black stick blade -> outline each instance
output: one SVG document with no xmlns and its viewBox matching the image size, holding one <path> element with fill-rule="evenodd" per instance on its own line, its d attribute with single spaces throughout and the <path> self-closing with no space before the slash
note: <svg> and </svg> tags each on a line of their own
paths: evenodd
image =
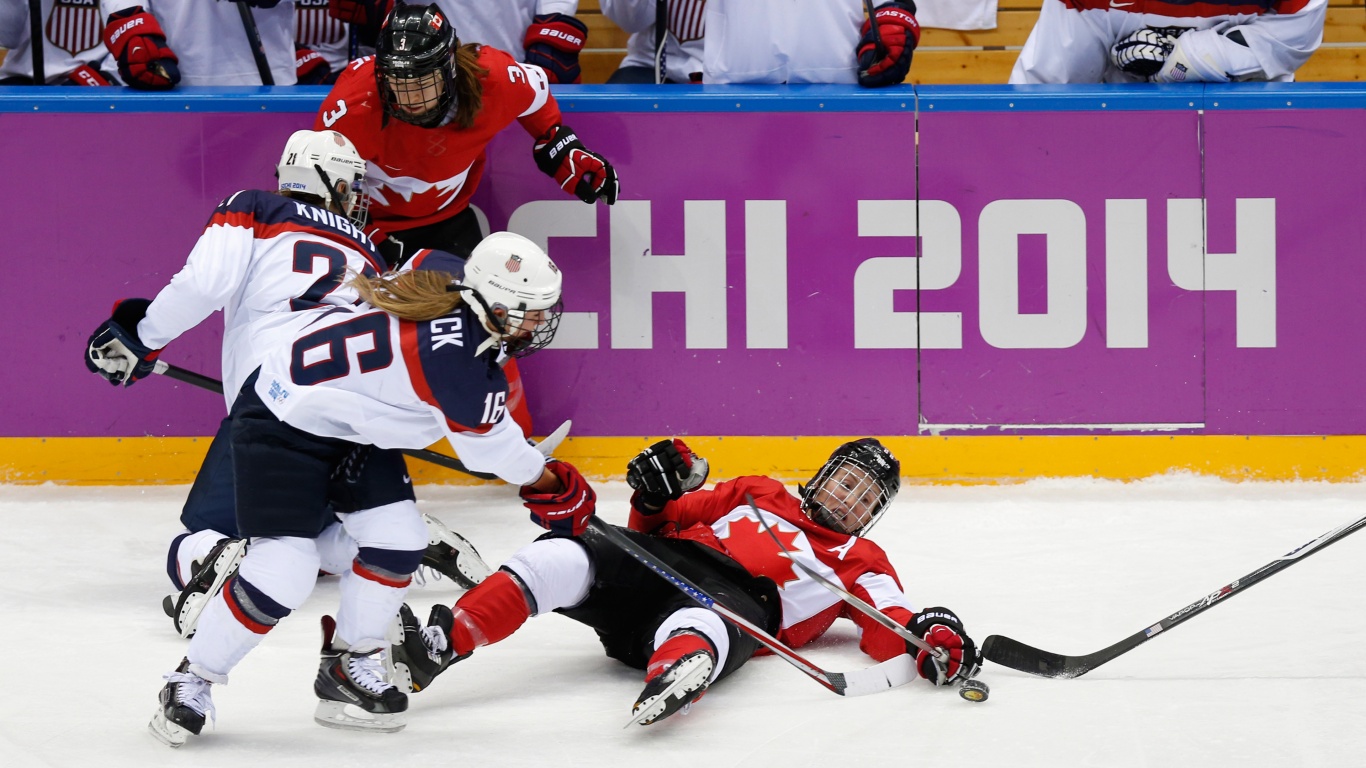
<svg viewBox="0 0 1366 768">
<path fill-rule="evenodd" d="M 1086 673 L 1091 668 L 1079 657 L 1070 657 L 1038 649 L 1005 636 L 993 635 L 987 637 L 982 647 L 982 654 L 984 658 L 995 663 L 1030 674 L 1052 678 L 1074 678 Z"/>
</svg>

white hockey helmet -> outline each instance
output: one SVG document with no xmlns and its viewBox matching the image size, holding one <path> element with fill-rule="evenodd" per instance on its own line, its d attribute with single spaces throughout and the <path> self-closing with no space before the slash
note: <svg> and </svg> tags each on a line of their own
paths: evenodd
<svg viewBox="0 0 1366 768">
<path fill-rule="evenodd" d="M 357 224 L 363 224 L 369 200 L 364 188 L 366 166 L 351 141 L 338 132 L 329 130 L 318 131 L 302 130 L 295 132 L 287 142 L 277 169 L 279 191 L 313 195 L 332 205 Z"/>
<path fill-rule="evenodd" d="M 562 273 L 544 251 L 529 239 L 511 232 L 496 232 L 483 239 L 473 250 L 466 263 L 463 283 L 473 294 L 469 303 L 482 322 L 504 343 L 508 355 L 522 357 L 549 345 L 557 330 L 561 312 Z"/>
</svg>

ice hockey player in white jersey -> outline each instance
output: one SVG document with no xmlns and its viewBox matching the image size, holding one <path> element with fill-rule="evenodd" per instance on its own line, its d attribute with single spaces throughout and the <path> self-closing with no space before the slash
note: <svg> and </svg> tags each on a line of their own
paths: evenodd
<svg viewBox="0 0 1366 768">
<path fill-rule="evenodd" d="M 358 229 L 366 208 L 362 185 L 365 166 L 350 141 L 335 131 L 300 130 L 289 137 L 277 168 L 278 192 L 248 191 L 235 193 L 217 207 L 184 267 L 152 302 L 136 298 L 119 302 L 114 315 L 91 339 L 86 364 L 116 385 L 130 386 L 146 373 L 135 369 L 138 354 L 154 360 L 160 349 L 220 308 L 225 322 L 222 363 L 226 381 L 225 398 L 230 410 L 242 381 L 261 364 L 247 330 L 252 321 L 276 312 L 290 313 L 319 306 L 348 306 L 359 302 L 358 293 L 344 281 L 352 274 L 378 275 L 381 263 L 373 244 Z M 165 609 L 180 634 L 191 637 L 202 609 L 236 568 L 246 548 L 237 527 L 230 442 L 232 421 L 225 417 L 212 441 L 180 515 L 185 529 L 173 538 L 167 560 L 167 573 L 178 594 L 167 598 Z M 464 586 L 472 586 L 489 570 L 468 541 L 433 518 L 424 516 L 431 536 L 422 562 Z M 319 537 L 323 571 L 336 574 L 348 569 L 357 552 L 354 540 L 334 521 Z"/>
<path fill-rule="evenodd" d="M 106 45 L 117 61 L 119 75 L 130 87 L 147 90 L 165 90 L 180 84 L 189 86 L 210 85 L 262 85 L 263 81 L 239 6 L 246 9 L 253 20 L 273 85 L 296 85 L 294 34 L 295 28 L 293 0 L 243 0 L 236 2 L 213 0 L 100 0 L 106 19 L 103 36 Z"/>
<path fill-rule="evenodd" d="M 1010 84 L 1030 84 L 1154 82 L 1159 83 L 1253 81 L 1290 81 L 1322 42 L 1328 0 L 1208 0 L 1199 3 L 1180 0 L 1135 0 L 1126 4 L 1101 0 L 1043 0 L 1040 15 L 1010 75 Z"/>
<path fill-rule="evenodd" d="M 9 49 L 0 68 L 0 85 L 52 84 L 57 85 L 101 86 L 121 84 L 114 74 L 114 63 L 101 38 L 102 16 L 99 0 L 41 0 L 42 83 L 35 83 L 34 60 L 28 2 L 17 1 L 0 4 L 0 48 Z"/>
<path fill-rule="evenodd" d="M 503 406 L 507 383 L 495 361 L 501 350 L 522 356 L 548 345 L 558 324 L 561 277 L 558 268 L 531 241 L 510 233 L 494 233 L 477 247 L 468 261 L 433 250 L 417 254 L 406 272 L 376 277 L 361 273 L 350 283 L 367 303 L 269 314 L 248 329 L 263 364 L 247 378 L 232 406 L 231 444 L 238 527 L 252 542 L 238 569 L 205 608 L 183 661 L 167 678 L 149 729 L 161 742 L 177 747 L 201 730 L 213 707 L 211 692 L 275 625 L 304 602 L 316 581 L 321 560 L 317 533 L 335 514 L 359 549 L 350 569 L 340 576 L 341 604 L 335 620 L 324 616 L 322 657 L 313 689 L 319 700 L 314 720 L 327 727 L 384 732 L 402 730 L 408 698 L 391 681 L 384 665 L 385 637 L 429 541 L 399 449 L 423 447 L 445 434 L 471 469 L 489 471 L 517 486 L 534 522 L 554 531 L 581 533 L 595 507 L 595 492 L 571 464 L 547 459 L 528 443 Z"/>
<path fill-rule="evenodd" d="M 939 606 L 915 610 L 882 549 L 864 537 L 900 490 L 900 463 L 876 439 L 866 438 L 840 445 L 796 498 L 777 479 L 744 476 L 701 491 L 709 466 L 679 439 L 659 441 L 628 463 L 627 481 L 634 489 L 629 527 L 618 530 L 717 600 L 794 648 L 820 637 L 840 616 L 853 620 L 860 630 L 859 648 L 880 662 L 909 652 L 921 676 L 940 686 L 973 677 L 981 664 L 975 646 L 955 613 Z M 393 650 L 400 678 L 415 690 L 424 690 L 447 665 L 472 653 L 476 647 L 506 639 L 530 617 L 555 611 L 595 628 L 607 655 L 645 672 L 646 685 L 634 706 L 634 720 L 645 726 L 684 710 L 716 681 L 734 672 L 760 649 L 758 642 L 675 588 L 592 528 L 577 538 L 543 538 L 519 550 L 494 574 L 449 607 L 436 605 L 425 628 L 404 610 L 405 637 Z M 853 593 L 949 656 L 943 665 L 847 604 L 789 562 L 757 520 L 747 496 L 795 559 Z"/>
<path fill-rule="evenodd" d="M 879 1 L 871 19 L 866 19 L 862 0 L 707 0 L 705 16 L 705 38 L 702 83 L 857 83 L 864 87 L 883 87 L 901 83 L 907 77 L 920 33 L 914 0 Z M 879 36 L 870 33 L 874 24 Z"/>
<path fill-rule="evenodd" d="M 374 244 L 358 229 L 366 204 L 362 186 L 366 166 L 349 140 L 334 131 L 301 130 L 290 136 L 277 167 L 278 191 L 247 190 L 234 193 L 217 206 L 185 264 L 153 300 L 127 299 L 117 302 L 113 315 L 92 335 L 86 354 L 87 366 L 117 386 L 131 386 L 147 374 L 164 347 L 220 309 L 224 315 L 222 362 L 225 400 L 229 411 L 244 379 L 261 364 L 247 332 L 251 322 L 267 315 L 329 305 L 350 305 L 360 300 L 355 290 L 344 283 L 349 274 L 377 274 L 383 268 Z M 173 538 L 168 556 L 168 575 L 179 594 L 166 608 L 181 635 L 190 636 L 205 601 L 233 571 L 246 546 L 237 534 L 230 448 L 231 420 L 225 417 L 209 447 L 180 517 L 186 529 Z M 351 561 L 346 552 L 355 547 L 343 536 L 329 537 L 337 556 L 326 558 L 328 564 Z"/>
<path fill-rule="evenodd" d="M 433 0 L 455 28 L 461 41 L 489 46 L 508 53 L 517 61 L 542 67 L 551 83 L 571 84 L 581 82 L 580 54 L 588 36 L 587 26 L 575 16 L 579 0 Z M 362 40 L 374 40 L 381 23 L 395 6 L 395 0 L 329 0 L 333 17 L 357 26 Z"/>
</svg>

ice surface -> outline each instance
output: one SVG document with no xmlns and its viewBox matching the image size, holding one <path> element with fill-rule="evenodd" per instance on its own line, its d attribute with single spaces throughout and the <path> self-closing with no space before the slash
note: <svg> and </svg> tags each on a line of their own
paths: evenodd
<svg viewBox="0 0 1366 768">
<path fill-rule="evenodd" d="M 165 553 L 186 488 L 0 487 L 0 632 L 4 645 L 0 727 L 0 765 L 118 768 L 125 766 L 468 766 L 569 765 L 702 768 L 729 766 L 1330 766 L 1361 765 L 1366 742 L 1366 535 L 1351 537 L 1076 681 L 1038 679 L 988 663 L 989 702 L 976 705 L 920 682 L 874 696 L 841 700 L 773 656 L 757 659 L 704 696 L 689 715 L 623 731 L 641 674 L 604 657 L 591 630 L 557 615 L 538 617 L 500 645 L 481 649 L 413 699 L 409 727 L 396 735 L 339 732 L 314 725 L 311 681 L 317 666 L 318 616 L 336 609 L 336 581 L 323 579 L 305 606 L 275 629 L 214 693 L 220 722 L 177 752 L 158 744 L 145 731 L 162 678 L 185 652 L 159 605 L 166 591 Z M 913 603 L 953 607 L 978 641 L 995 632 L 1060 653 L 1087 653 L 1109 645 L 1334 527 L 1366 514 L 1366 484 L 1238 484 L 1180 476 L 1127 484 L 1069 480 L 996 487 L 909 487 L 871 536 L 887 550 Z M 492 565 L 538 534 L 510 488 L 421 487 L 422 507 L 471 539 Z M 805 654 L 833 672 L 871 665 L 856 649 L 852 623 L 841 621 Z M 602 483 L 599 507 L 609 521 L 624 522 L 627 487 Z M 436 601 L 453 602 L 459 590 L 442 581 L 409 594 L 420 617 Z"/>
</svg>

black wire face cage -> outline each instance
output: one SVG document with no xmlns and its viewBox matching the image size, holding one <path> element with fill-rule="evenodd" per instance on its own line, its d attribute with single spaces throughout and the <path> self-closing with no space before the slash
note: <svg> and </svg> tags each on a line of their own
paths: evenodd
<svg viewBox="0 0 1366 768">
<path fill-rule="evenodd" d="M 563 304 L 562 300 L 544 311 L 544 316 L 528 336 L 504 337 L 504 350 L 511 357 L 522 358 L 548 346 L 554 339 L 562 316 Z M 506 327 L 515 327 L 520 324 L 527 314 L 527 309 L 511 310 L 504 322 Z"/>
<path fill-rule="evenodd" d="M 370 204 L 370 198 L 365 186 L 366 175 L 362 173 L 356 173 L 351 180 L 330 178 L 319 164 L 313 167 L 329 190 L 330 202 L 359 227 L 364 228 L 368 222 L 368 211 Z"/>
<path fill-rule="evenodd" d="M 454 112 L 456 105 L 454 62 L 454 51 L 448 51 L 446 61 L 436 66 L 423 69 L 412 67 L 405 60 L 391 61 L 381 57 L 376 67 L 377 81 L 385 112 L 392 117 L 416 126 L 427 128 L 439 126 Z M 410 113 L 401 107 L 405 104 L 413 104 L 422 101 L 424 86 L 432 82 L 431 75 L 437 74 L 440 93 L 432 107 L 419 113 Z"/>
<path fill-rule="evenodd" d="M 899 478 L 893 484 L 883 480 L 888 468 L 875 466 L 861 451 L 853 454 L 837 452 L 818 472 L 811 482 L 802 489 L 802 506 L 812 520 L 834 531 L 854 536 L 862 535 L 880 518 L 899 491 Z"/>
</svg>

